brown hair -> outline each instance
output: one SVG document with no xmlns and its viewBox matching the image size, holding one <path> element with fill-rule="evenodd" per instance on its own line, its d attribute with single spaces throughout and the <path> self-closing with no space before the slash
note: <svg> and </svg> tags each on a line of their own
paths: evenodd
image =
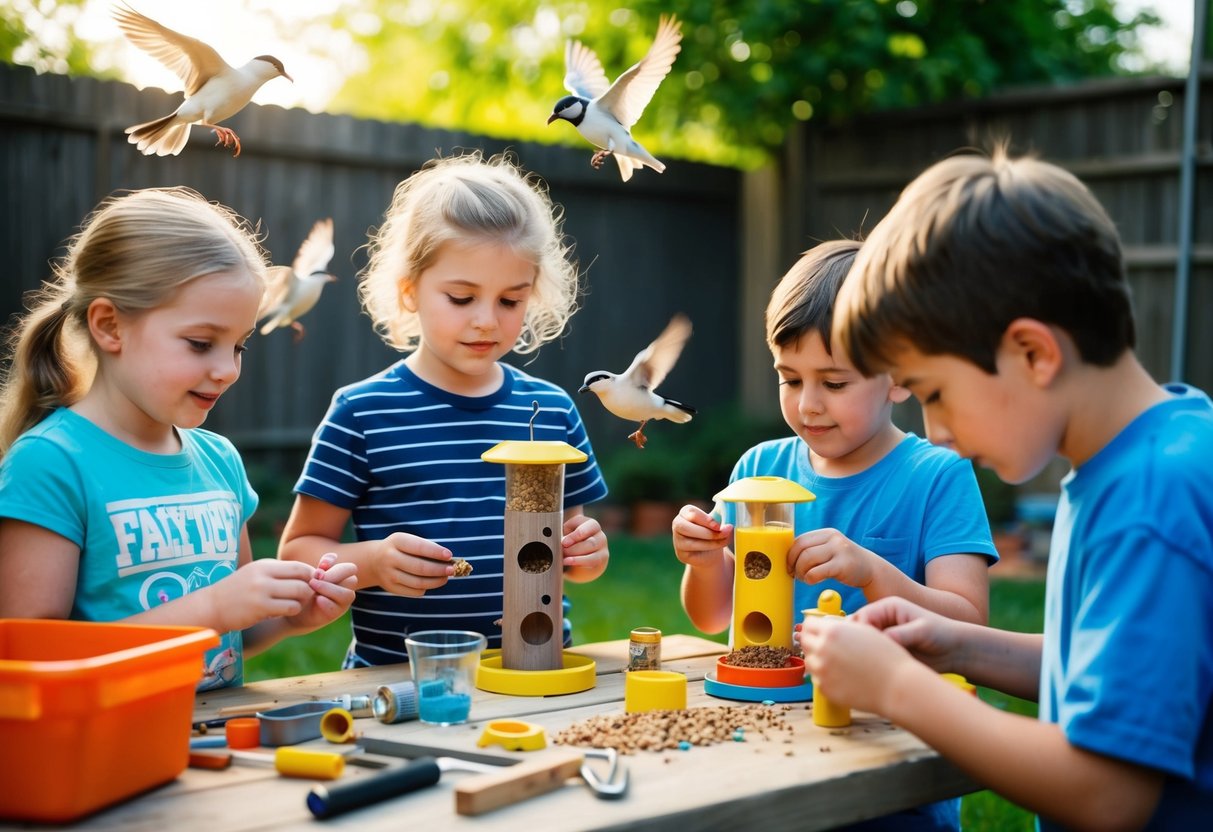
<svg viewBox="0 0 1213 832">
<path fill-rule="evenodd" d="M 828 354 L 832 355 L 831 334 L 836 296 L 852 266 L 861 242 L 850 240 L 835 240 L 824 242 L 805 252 L 774 288 L 766 310 L 765 318 L 767 343 L 772 350 L 795 343 L 806 334 L 812 331 L 818 332 Z"/>
<path fill-rule="evenodd" d="M 886 370 L 898 348 L 908 345 L 927 355 L 955 354 L 994 374 L 996 351 L 1007 326 L 1018 317 L 1032 318 L 1067 331 L 1085 362 L 1107 367 L 1136 343 L 1130 293 L 1124 273 L 1119 236 L 1111 219 L 1088 189 L 1072 173 L 1034 158 L 1011 159 L 1002 147 L 989 157 L 973 154 L 958 155 L 934 164 L 909 184 L 891 210 L 869 235 L 839 296 L 835 334 L 861 373 L 870 374 Z"/>
</svg>

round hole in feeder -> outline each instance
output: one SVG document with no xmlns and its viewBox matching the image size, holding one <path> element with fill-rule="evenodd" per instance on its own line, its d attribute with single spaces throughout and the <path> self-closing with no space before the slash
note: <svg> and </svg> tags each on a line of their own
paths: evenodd
<svg viewBox="0 0 1213 832">
<path fill-rule="evenodd" d="M 766 578 L 771 573 L 771 562 L 768 556 L 761 552 L 757 551 L 749 551 L 744 558 L 744 573 L 747 578 L 758 580 Z"/>
<path fill-rule="evenodd" d="M 762 645 L 771 640 L 773 632 L 773 626 L 770 618 L 758 611 L 752 611 L 743 619 L 742 628 L 746 639 L 753 644 Z"/>
<path fill-rule="evenodd" d="M 537 541 L 531 541 L 522 547 L 518 555 L 518 566 L 524 572 L 534 574 L 542 573 L 550 569 L 553 563 L 553 554 L 551 549 L 547 544 Z"/>
<path fill-rule="evenodd" d="M 547 605 L 551 603 L 551 596 L 546 594 L 540 598 L 542 604 Z"/>
<path fill-rule="evenodd" d="M 524 641 L 532 645 L 541 645 L 550 641 L 553 634 L 553 625 L 549 616 L 541 612 L 532 612 L 523 619 L 520 629 L 520 634 Z"/>
<path fill-rule="evenodd" d="M 552 531 L 550 527 L 543 527 L 542 533 L 544 537 L 552 537 Z"/>
</svg>

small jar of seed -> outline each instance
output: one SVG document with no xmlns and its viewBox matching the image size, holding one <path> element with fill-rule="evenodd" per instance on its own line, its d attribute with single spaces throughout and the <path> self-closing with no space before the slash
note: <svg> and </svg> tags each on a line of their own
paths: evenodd
<svg viewBox="0 0 1213 832">
<path fill-rule="evenodd" d="M 661 644 L 662 634 L 659 629 L 651 627 L 639 627 L 632 630 L 630 635 L 628 671 L 661 670 Z"/>
</svg>

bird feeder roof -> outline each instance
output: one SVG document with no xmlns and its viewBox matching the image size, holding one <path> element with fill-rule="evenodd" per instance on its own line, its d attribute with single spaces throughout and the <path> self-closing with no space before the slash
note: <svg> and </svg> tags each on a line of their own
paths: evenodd
<svg viewBox="0 0 1213 832">
<path fill-rule="evenodd" d="M 737 480 L 715 495 L 713 500 L 727 502 L 782 503 L 795 503 L 812 501 L 816 499 L 814 494 L 799 484 L 781 477 L 767 476 L 756 476 Z"/>
<path fill-rule="evenodd" d="M 520 464 L 559 464 L 584 462 L 588 458 L 585 453 L 562 441 L 515 441 L 503 441 L 481 455 L 483 461 L 495 463 Z"/>
</svg>

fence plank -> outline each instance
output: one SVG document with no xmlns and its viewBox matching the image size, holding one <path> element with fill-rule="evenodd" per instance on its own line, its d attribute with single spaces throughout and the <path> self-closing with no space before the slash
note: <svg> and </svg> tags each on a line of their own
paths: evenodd
<svg viewBox="0 0 1213 832">
<path fill-rule="evenodd" d="M 1137 78 L 1015 91 L 981 100 L 875 114 L 841 125 L 805 128 L 808 136 L 802 140 L 808 181 L 803 189 L 804 230 L 785 246 L 792 251 L 802 238 L 824 239 L 872 228 L 893 204 L 900 189 L 926 167 L 961 146 L 990 148 L 992 139 L 1007 138 L 1015 152 L 1031 151 L 1072 171 L 1092 189 L 1118 226 L 1126 248 L 1126 263 L 1139 319 L 1139 352 L 1144 363 L 1159 380 L 1169 380 L 1174 273 L 1176 267 L 1183 83 L 1180 79 Z M 1189 327 L 1188 380 L 1206 390 L 1213 389 L 1213 350 L 1208 348 L 1213 289 L 1213 211 L 1201 209 L 1213 203 L 1213 96 L 1206 94 L 1200 103 L 1195 236 L 1190 304 L 1191 320 L 1203 323 Z M 1213 79 L 1212 63 L 1204 68 L 1205 90 Z"/>
<path fill-rule="evenodd" d="M 366 264 L 367 231 L 381 224 L 394 187 L 437 152 L 448 155 L 463 147 L 491 154 L 511 148 L 523 166 L 540 174 L 565 213 L 565 231 L 574 242 L 588 292 L 564 339 L 543 348 L 537 358 L 512 356 L 508 360 L 573 391 L 590 368 L 623 369 L 677 310 L 687 312 L 697 328 L 682 360 L 663 387 L 705 408 L 731 402 L 738 369 L 735 313 L 740 295 L 739 172 L 677 161 L 662 176 L 642 171 L 625 187 L 614 168 L 591 169 L 589 147 L 548 147 L 420 127 L 252 105 L 230 120 L 245 146 L 239 159 L 214 144 L 213 134 L 196 128 L 180 157 L 144 157 L 125 141 L 124 127 L 172 111 L 181 95 L 93 79 L 41 75 L 22 67 L 0 65 L 0 141 L 5 186 L 0 197 L 0 240 L 10 255 L 10 275 L 0 286 L 0 320 L 11 322 L 21 308 L 21 295 L 49 276 L 48 263 L 97 200 L 115 190 L 185 184 L 259 223 L 274 263 L 288 264 L 316 218 L 334 216 L 337 252 L 331 268 L 342 279 L 326 288 L 320 303 L 304 320 L 308 336 L 296 345 L 289 330 L 253 339 L 242 379 L 208 421 L 208 426 L 234 438 L 249 458 L 282 459 L 306 446 L 335 389 L 379 370 L 401 357 L 380 342 L 358 304 L 356 274 Z M 592 400 L 582 400 L 581 410 L 599 452 L 618 452 L 619 423 Z M 710 367 L 720 384 L 693 384 Z"/>
</svg>

